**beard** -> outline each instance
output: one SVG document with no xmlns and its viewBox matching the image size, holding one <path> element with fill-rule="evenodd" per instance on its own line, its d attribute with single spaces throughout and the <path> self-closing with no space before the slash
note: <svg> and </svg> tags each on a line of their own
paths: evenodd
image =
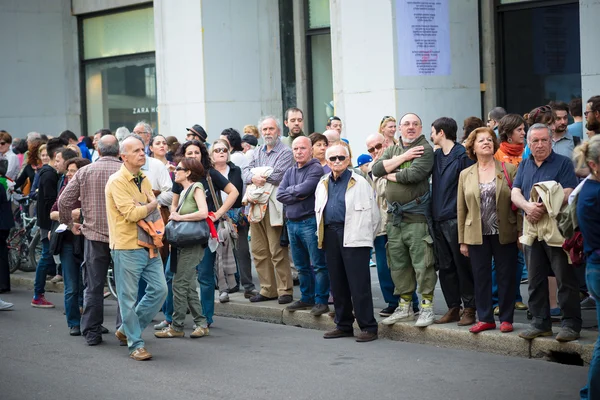
<svg viewBox="0 0 600 400">
<path fill-rule="evenodd" d="M 405 144 L 410 144 L 414 143 L 417 139 L 417 138 L 410 139 L 402 137 L 402 142 Z"/>
<path fill-rule="evenodd" d="M 600 123 L 598 120 L 594 119 L 593 121 L 588 121 L 586 124 L 586 129 L 590 131 L 595 131 L 600 130 Z"/>
</svg>

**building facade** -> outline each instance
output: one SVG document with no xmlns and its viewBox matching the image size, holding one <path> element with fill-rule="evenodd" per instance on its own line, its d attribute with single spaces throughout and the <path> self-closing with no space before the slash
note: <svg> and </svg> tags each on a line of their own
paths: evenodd
<svg viewBox="0 0 600 400">
<path fill-rule="evenodd" d="M 551 100 L 565 101 L 582 96 L 584 100 L 597 93 L 600 69 L 595 52 L 587 50 L 600 14 L 600 4 L 594 0 L 185 0 L 171 1 L 107 0 L 30 0 L 0 3 L 0 49 L 2 53 L 0 127 L 21 138 L 30 130 L 55 135 L 65 129 L 88 135 L 101 128 L 133 127 L 138 120 L 148 120 L 161 134 L 185 137 L 185 128 L 197 123 L 205 126 L 211 140 L 217 138 L 222 129 L 256 123 L 261 115 L 271 114 L 281 118 L 286 107 L 297 106 L 305 110 L 305 131 L 323 132 L 328 116 L 337 115 L 344 121 L 343 135 L 356 145 L 355 153 L 362 153 L 365 136 L 376 131 L 381 117 L 415 112 L 421 116 L 427 128 L 437 116 L 451 116 L 458 121 L 473 115 L 485 118 L 488 110 L 499 105 L 519 115 Z"/>
</svg>

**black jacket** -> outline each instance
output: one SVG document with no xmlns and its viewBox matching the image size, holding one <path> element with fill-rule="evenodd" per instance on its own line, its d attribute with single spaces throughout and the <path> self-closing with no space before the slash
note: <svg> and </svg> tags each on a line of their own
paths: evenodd
<svg viewBox="0 0 600 400">
<path fill-rule="evenodd" d="M 465 148 L 460 143 L 456 143 L 447 156 L 445 167 L 442 169 L 443 158 L 445 157 L 441 149 L 436 150 L 434 154 L 434 163 L 432 179 L 432 215 L 434 221 L 445 221 L 457 218 L 457 194 L 459 177 L 462 170 L 474 164 L 474 161 L 468 158 Z"/>
<path fill-rule="evenodd" d="M 239 192 L 239 194 L 232 208 L 242 208 L 242 201 L 244 193 L 243 191 L 243 187 L 242 172 L 240 168 L 231 162 L 227 163 L 230 168 L 229 174 L 226 178 L 234 185 Z"/>
<path fill-rule="evenodd" d="M 6 191 L 2 185 L 0 185 L 0 230 L 9 230 L 15 226 L 11 205 L 11 201 L 8 199 Z"/>
<path fill-rule="evenodd" d="M 37 224 L 41 229 L 50 230 L 51 228 L 50 212 L 53 205 L 56 201 L 58 192 L 58 174 L 55 169 L 48 165 L 44 165 L 39 172 L 40 175 L 39 180 L 39 184 L 37 200 Z"/>
</svg>

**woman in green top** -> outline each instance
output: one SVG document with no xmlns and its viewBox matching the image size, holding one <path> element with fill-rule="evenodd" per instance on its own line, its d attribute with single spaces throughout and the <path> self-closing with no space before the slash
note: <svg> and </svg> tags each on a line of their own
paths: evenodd
<svg viewBox="0 0 600 400">
<path fill-rule="evenodd" d="M 196 338 L 208 335 L 209 331 L 206 318 L 203 314 L 196 288 L 197 273 L 196 267 L 202 259 L 204 254 L 204 249 L 202 244 L 177 249 L 177 270 L 174 274 L 173 283 L 173 293 L 174 297 L 173 310 L 173 320 L 171 325 L 155 333 L 155 337 L 162 338 L 184 337 L 183 327 L 188 307 L 194 319 L 196 328 L 190 336 Z M 190 158 L 183 158 L 175 170 L 175 181 L 183 186 L 183 194 L 179 199 L 179 210 L 171 213 L 169 219 L 175 221 L 199 221 L 208 218 L 208 210 L 204 187 L 199 181 L 204 178 L 206 172 L 199 160 Z"/>
</svg>

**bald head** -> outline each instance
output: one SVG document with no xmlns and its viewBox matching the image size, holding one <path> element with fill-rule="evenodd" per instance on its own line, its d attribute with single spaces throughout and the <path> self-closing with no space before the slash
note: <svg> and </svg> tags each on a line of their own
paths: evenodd
<svg viewBox="0 0 600 400">
<path fill-rule="evenodd" d="M 373 159 L 373 161 L 377 161 L 382 154 L 387 146 L 387 142 L 385 137 L 381 134 L 377 133 L 378 134 L 372 134 L 367 137 L 366 142 L 367 150 Z"/>
<path fill-rule="evenodd" d="M 402 138 L 403 145 L 409 145 L 416 141 L 421 135 L 422 131 L 422 122 L 419 116 L 413 113 L 409 113 L 404 115 L 401 119 L 400 126 L 400 130 Z"/>
<path fill-rule="evenodd" d="M 312 153 L 312 142 L 308 137 L 302 136 L 295 139 L 292 143 L 292 149 L 294 158 L 297 163 L 299 168 L 301 168 L 313 158 Z"/>
<path fill-rule="evenodd" d="M 331 130 L 327 130 L 322 134 L 327 137 L 329 144 L 328 148 L 339 144 L 340 140 L 340 134 L 337 130 L 333 130 L 329 129 Z"/>
<path fill-rule="evenodd" d="M 383 143 L 385 139 L 384 139 L 383 135 L 382 135 L 378 133 L 374 134 L 371 134 L 367 137 L 366 142 L 367 148 L 372 147 L 377 144 L 380 143 L 384 144 Z"/>
<path fill-rule="evenodd" d="M 97 147 L 100 156 L 118 157 L 119 153 L 119 143 L 116 137 L 112 135 L 105 135 L 98 140 Z"/>
</svg>

